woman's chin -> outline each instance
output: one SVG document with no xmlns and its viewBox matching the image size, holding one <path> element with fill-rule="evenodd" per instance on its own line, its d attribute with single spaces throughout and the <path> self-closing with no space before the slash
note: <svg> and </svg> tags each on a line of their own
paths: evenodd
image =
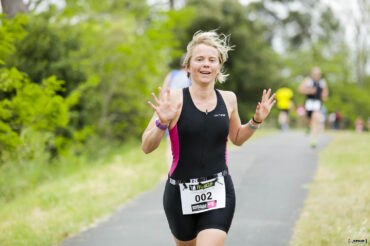
<svg viewBox="0 0 370 246">
<path fill-rule="evenodd" d="M 207 84 L 212 83 L 216 80 L 213 78 L 199 78 L 199 79 L 195 81 L 197 81 L 201 84 Z"/>
</svg>

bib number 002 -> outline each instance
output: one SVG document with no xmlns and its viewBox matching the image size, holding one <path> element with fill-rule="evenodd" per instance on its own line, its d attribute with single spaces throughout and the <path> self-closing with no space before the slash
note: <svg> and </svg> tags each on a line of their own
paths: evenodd
<svg viewBox="0 0 370 246">
<path fill-rule="evenodd" d="M 181 197 L 182 209 L 184 215 L 188 214 L 192 214 L 204 212 L 215 209 L 224 208 L 225 206 L 225 201 L 226 197 L 225 192 L 225 181 L 223 176 L 217 178 L 208 180 L 204 182 L 195 182 L 180 184 L 180 193 Z"/>
<path fill-rule="evenodd" d="M 211 192 L 207 192 L 207 194 L 204 194 L 204 193 L 200 195 L 196 195 L 195 197 L 195 201 L 197 202 L 209 200 L 212 200 L 212 194 Z"/>
</svg>

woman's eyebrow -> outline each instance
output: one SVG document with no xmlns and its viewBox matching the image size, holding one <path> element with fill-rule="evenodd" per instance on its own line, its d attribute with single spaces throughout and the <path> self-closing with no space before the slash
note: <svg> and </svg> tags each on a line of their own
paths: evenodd
<svg viewBox="0 0 370 246">
<path fill-rule="evenodd" d="M 196 57 L 194 58 L 202 57 L 202 58 L 207 56 L 204 55 L 198 55 L 193 57 Z M 216 56 L 208 56 L 210 58 L 219 58 Z"/>
</svg>

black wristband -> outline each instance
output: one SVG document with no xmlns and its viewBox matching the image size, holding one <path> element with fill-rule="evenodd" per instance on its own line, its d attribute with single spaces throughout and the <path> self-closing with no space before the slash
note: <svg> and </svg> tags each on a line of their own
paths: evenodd
<svg viewBox="0 0 370 246">
<path fill-rule="evenodd" d="M 259 122 L 254 119 L 254 115 L 252 118 L 252 119 L 255 123 L 260 124 L 263 122 Z"/>
</svg>

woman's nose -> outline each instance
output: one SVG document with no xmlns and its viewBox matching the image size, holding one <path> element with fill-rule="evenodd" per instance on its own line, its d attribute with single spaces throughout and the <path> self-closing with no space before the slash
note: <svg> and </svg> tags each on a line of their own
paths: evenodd
<svg viewBox="0 0 370 246">
<path fill-rule="evenodd" d="M 204 68 L 205 67 L 209 67 L 209 63 L 206 59 L 203 63 Z"/>
</svg>

